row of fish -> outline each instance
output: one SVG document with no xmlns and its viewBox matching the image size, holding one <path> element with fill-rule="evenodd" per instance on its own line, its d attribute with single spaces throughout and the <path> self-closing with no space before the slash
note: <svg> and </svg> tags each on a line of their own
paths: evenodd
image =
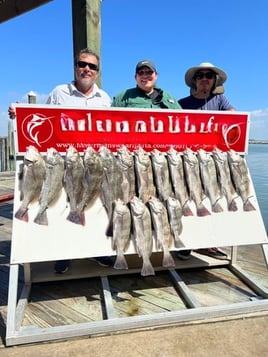
<svg viewBox="0 0 268 357">
<path fill-rule="evenodd" d="M 185 180 L 187 184 L 189 195 L 189 199 L 195 202 L 198 216 L 205 216 L 211 214 L 203 204 L 204 197 L 208 197 L 211 204 L 211 211 L 216 213 L 224 211 L 219 199 L 226 197 L 228 211 L 237 211 L 238 209 L 236 200 L 239 196 L 242 199 L 244 211 L 251 211 L 256 209 L 251 201 L 253 194 L 248 169 L 244 158 L 236 152 L 232 150 L 225 152 L 215 149 L 211 154 L 201 149 L 196 153 L 191 150 L 186 149 L 181 159 L 184 163 L 184 170 Z M 187 195 L 182 203 L 182 205 L 187 205 Z M 185 215 L 192 214 L 185 210 Z"/>
<path fill-rule="evenodd" d="M 243 157 L 232 151 L 224 153 L 216 149 L 211 154 L 200 149 L 196 153 L 187 148 L 182 154 L 172 148 L 164 154 L 156 149 L 149 154 L 139 146 L 132 154 L 125 146 L 121 146 L 115 155 L 106 146 L 102 146 L 97 153 L 90 145 L 85 151 L 83 157 L 72 145 L 68 148 L 64 158 L 53 148 L 47 149 L 47 154 L 44 158 L 35 147 L 29 145 L 20 172 L 20 182 L 21 204 L 14 216 L 18 219 L 28 222 L 28 206 L 38 197 L 38 211 L 33 222 L 43 225 L 48 225 L 47 209 L 57 201 L 64 187 L 69 208 L 67 220 L 77 224 L 85 225 L 85 210 L 91 207 L 99 196 L 107 213 L 109 222 L 106 232 L 107 236 L 112 237 L 113 249 L 118 253 L 114 268 L 127 270 L 127 263 L 124 255 L 132 236 L 138 254 L 143 259 L 142 275 L 153 275 L 154 271 L 150 259 L 152 253 L 154 237 L 157 250 L 163 250 L 163 266 L 168 267 L 174 266 L 174 262 L 169 250 L 172 244 L 177 248 L 183 247 L 180 237 L 182 230 L 182 216 L 194 215 L 190 203 L 195 202 L 197 216 L 204 216 L 212 214 L 203 203 L 204 198 L 208 197 L 211 203 L 211 212 L 223 212 L 220 200 L 224 195 L 229 211 L 237 210 L 236 197 L 242 197 L 244 211 L 256 210 L 250 201 L 252 194 L 247 167 Z"/>
<path fill-rule="evenodd" d="M 48 224 L 46 210 L 57 198 L 63 187 L 65 189 L 70 210 L 67 220 L 78 224 L 85 225 L 85 219 L 84 210 L 92 205 L 99 195 L 110 219 L 112 215 L 114 201 L 120 197 L 126 204 L 135 196 L 139 197 L 145 204 L 151 197 L 155 196 L 165 203 L 170 196 L 178 199 L 181 205 L 183 216 L 195 215 L 189 203 L 194 202 L 197 216 L 205 216 L 211 214 L 210 210 L 202 203 L 207 196 L 211 204 L 211 212 L 223 212 L 220 199 L 226 197 L 228 211 L 237 211 L 236 197 L 241 197 L 243 202 L 243 209 L 247 211 L 256 210 L 250 200 L 252 196 L 250 180 L 246 163 L 243 157 L 233 151 L 225 152 L 215 149 L 211 154 L 201 149 L 195 152 L 187 148 L 182 154 L 172 148 L 164 154 L 155 149 L 149 154 L 142 147 L 138 147 L 133 154 L 125 146 L 121 146 L 115 156 L 107 147 L 102 146 L 98 152 L 89 146 L 82 157 L 72 145 L 67 149 L 65 159 L 53 148 L 48 149 L 45 159 L 34 146 L 29 146 L 25 155 L 20 174 L 20 188 L 22 204 L 14 216 L 19 219 L 28 221 L 28 205 L 39 195 L 39 211 L 33 222 L 40 224 Z"/>
</svg>

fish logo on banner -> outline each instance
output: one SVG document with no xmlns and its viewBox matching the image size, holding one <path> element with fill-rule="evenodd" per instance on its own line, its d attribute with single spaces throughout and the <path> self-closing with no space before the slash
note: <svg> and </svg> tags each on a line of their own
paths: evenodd
<svg viewBox="0 0 268 357">
<path fill-rule="evenodd" d="M 47 117 L 42 114 L 32 114 L 26 117 L 25 118 L 22 123 L 22 131 L 25 138 L 29 141 L 36 144 L 37 146 L 41 147 L 41 144 L 46 142 L 52 137 L 53 133 L 53 126 L 51 120 L 54 117 Z"/>
<path fill-rule="evenodd" d="M 232 145 L 233 145 L 239 141 L 241 134 L 241 129 L 239 125 L 240 124 L 234 124 L 230 126 L 226 125 L 223 125 L 222 131 L 224 140 L 227 147 L 228 148 L 230 149 Z"/>
</svg>

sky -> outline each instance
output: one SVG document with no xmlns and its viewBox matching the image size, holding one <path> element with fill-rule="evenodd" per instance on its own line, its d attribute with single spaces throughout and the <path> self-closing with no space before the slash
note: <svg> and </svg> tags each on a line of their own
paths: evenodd
<svg viewBox="0 0 268 357">
<path fill-rule="evenodd" d="M 233 106 L 239 111 L 250 113 L 250 139 L 268 139 L 268 97 L 267 93 L 268 75 L 267 66 L 268 58 L 267 23 L 268 4 L 267 0 L 259 0 L 247 2 L 243 0 L 227 0 L 220 2 L 213 0 L 189 0 L 185 1 L 171 0 L 162 1 L 158 0 L 102 0 L 101 5 L 101 78 L 102 88 L 112 97 L 127 88 L 135 86 L 134 74 L 136 63 L 143 59 L 150 59 L 155 63 L 159 75 L 157 85 L 173 95 L 177 99 L 188 96 L 189 90 L 184 81 L 184 75 L 187 69 L 203 62 L 210 62 L 224 70 L 228 76 L 225 86 L 225 94 Z M 37 103 L 41 104 L 45 102 L 51 90 L 57 85 L 73 81 L 73 44 L 71 0 L 54 0 L 35 9 L 0 24 L 1 61 L 0 100 L 0 136 L 7 136 L 9 119 L 7 112 L 9 104 L 17 101 L 26 103 L 28 99 L 27 94 L 32 90 L 37 96 Z"/>
</svg>

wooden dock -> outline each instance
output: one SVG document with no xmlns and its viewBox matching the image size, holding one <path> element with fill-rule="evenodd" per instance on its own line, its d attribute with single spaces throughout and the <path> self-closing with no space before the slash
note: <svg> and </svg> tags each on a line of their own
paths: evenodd
<svg viewBox="0 0 268 357">
<path fill-rule="evenodd" d="M 204 307 L 209 309 L 214 307 L 260 300 L 259 294 L 235 276 L 229 268 L 229 260 L 221 261 L 199 255 L 195 252 L 189 261 L 179 261 L 174 251 L 175 268 L 171 270 L 166 270 L 161 267 L 161 255 L 155 252 L 152 259 L 156 272 L 156 276 L 140 277 L 141 260 L 135 255 L 127 256 L 129 267 L 128 271 L 119 272 L 112 268 L 102 268 L 94 261 L 90 259 L 74 260 L 68 272 L 63 275 L 56 275 L 53 271 L 53 262 L 35 263 L 30 265 L 32 284 L 30 298 L 25 310 L 22 326 L 35 326 L 39 328 L 46 328 L 91 322 L 98 322 L 108 319 L 117 319 L 138 316 L 162 316 L 166 313 L 187 311 L 191 306 L 191 301 L 185 301 L 183 291 L 187 290 L 197 307 Z M 12 196 L 14 185 L 14 174 L 3 178 L 0 181 L 0 287 L 0 310 L 1 316 L 0 323 L 2 344 L 5 344 L 7 312 L 9 265 L 12 230 L 12 215 L 13 205 Z M 261 245 L 239 246 L 237 254 L 237 264 L 259 284 L 265 289 L 268 289 L 268 273 Z M 23 286 L 24 276 L 24 270 L 19 269 L 19 295 Z M 105 299 L 105 284 L 109 284 L 110 299 Z M 230 255 L 232 249 L 226 248 L 226 252 Z M 112 305 L 107 307 L 107 301 Z"/>
</svg>

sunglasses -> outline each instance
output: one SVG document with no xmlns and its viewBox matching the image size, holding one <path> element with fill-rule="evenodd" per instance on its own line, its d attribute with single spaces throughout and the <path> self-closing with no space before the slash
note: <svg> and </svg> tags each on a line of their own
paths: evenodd
<svg viewBox="0 0 268 357">
<path fill-rule="evenodd" d="M 81 68 L 85 68 L 87 66 L 92 70 L 96 71 L 100 70 L 99 69 L 98 65 L 95 64 L 82 61 L 78 61 L 77 64 L 78 67 Z"/>
<path fill-rule="evenodd" d="M 215 78 L 215 74 L 211 72 L 205 72 L 207 73 L 201 72 L 199 72 L 195 74 L 194 78 L 198 80 L 200 80 L 204 78 L 209 79 Z"/>
<path fill-rule="evenodd" d="M 144 75 L 151 75 L 155 72 L 151 70 L 139 70 L 138 69 L 137 74 L 141 76 Z"/>
</svg>

